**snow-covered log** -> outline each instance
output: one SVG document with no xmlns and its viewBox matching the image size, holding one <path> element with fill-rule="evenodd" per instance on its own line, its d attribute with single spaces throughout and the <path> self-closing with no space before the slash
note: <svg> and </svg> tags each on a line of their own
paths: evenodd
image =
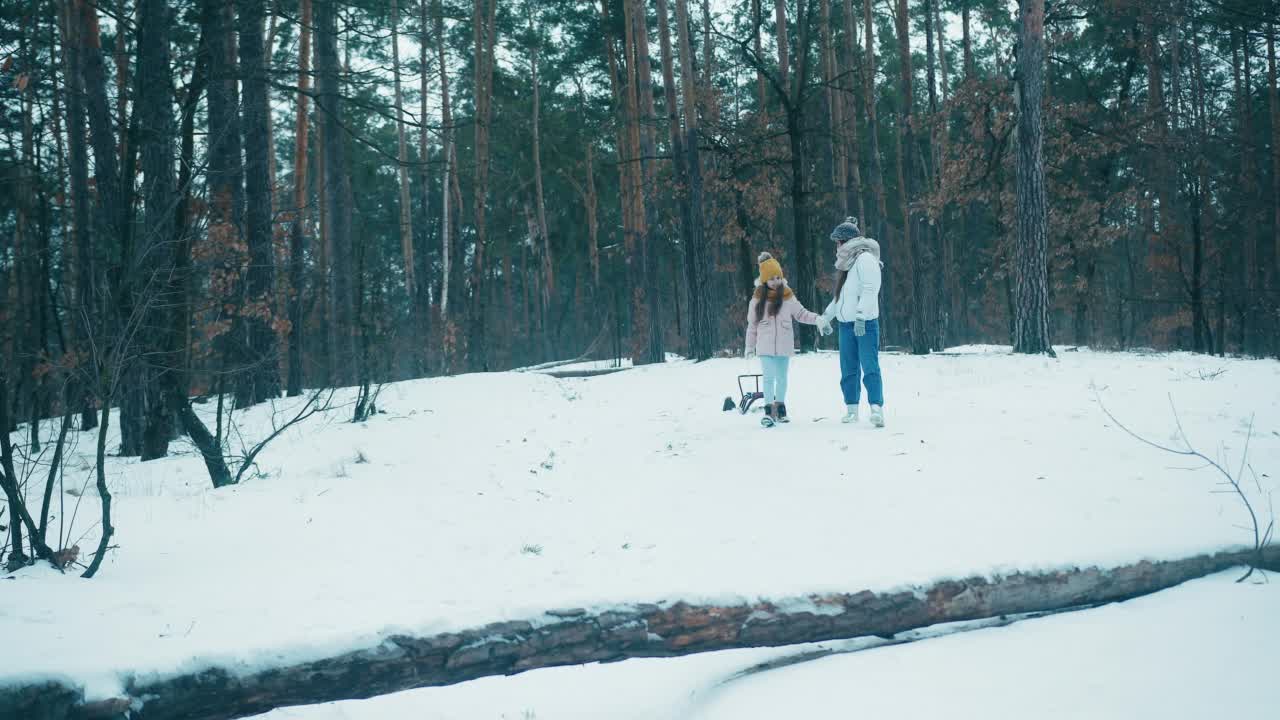
<svg viewBox="0 0 1280 720">
<path fill-rule="evenodd" d="M 556 370 L 544 371 L 540 373 L 558 378 L 584 378 L 600 376 L 616 373 L 632 369 L 629 365 L 620 367 L 613 367 L 590 369 L 568 370 Z"/>
<path fill-rule="evenodd" d="M 881 592 L 865 591 L 728 605 L 637 604 L 597 610 L 571 609 L 553 611 L 530 621 L 504 622 L 460 632 L 419 637 L 394 635 L 375 647 L 295 665 L 236 675 L 221 667 L 162 679 L 127 679 L 124 697 L 85 703 L 82 689 L 48 681 L 0 689 L 0 720 L 59 720 L 88 717 L 139 720 L 222 720 L 264 712 L 277 707 L 362 698 L 420 687 L 447 685 L 487 676 L 508 675 L 540 668 L 642 657 L 676 656 L 735 648 L 787 645 L 870 635 L 885 636 L 930 625 L 1120 601 L 1162 590 L 1189 580 L 1250 563 L 1257 555 L 1251 550 L 1199 555 L 1172 561 L 1146 561 L 1106 569 L 1091 567 L 939 581 L 933 584 Z M 1280 572 L 1280 547 L 1272 546 L 1261 553 L 1266 567 Z"/>
</svg>

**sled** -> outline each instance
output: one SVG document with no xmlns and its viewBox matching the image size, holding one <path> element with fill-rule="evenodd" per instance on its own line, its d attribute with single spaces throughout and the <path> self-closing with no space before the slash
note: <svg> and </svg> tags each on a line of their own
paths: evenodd
<svg viewBox="0 0 1280 720">
<path fill-rule="evenodd" d="M 725 398 L 724 410 L 730 410 L 736 407 L 740 413 L 744 415 L 748 412 L 755 401 L 763 399 L 764 395 L 760 386 L 762 374 L 741 374 L 737 378 L 740 400 L 734 405 L 732 398 Z M 754 380 L 754 391 L 745 390 L 743 382 L 746 377 Z"/>
</svg>

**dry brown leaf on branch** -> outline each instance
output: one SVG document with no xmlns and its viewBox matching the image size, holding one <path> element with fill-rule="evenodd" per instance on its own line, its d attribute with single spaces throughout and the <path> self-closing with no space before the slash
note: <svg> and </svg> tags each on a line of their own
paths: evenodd
<svg viewBox="0 0 1280 720">
<path fill-rule="evenodd" d="M 55 552 L 51 560 L 55 567 L 62 569 L 74 563 L 78 560 L 80 549 L 78 545 Z"/>
</svg>

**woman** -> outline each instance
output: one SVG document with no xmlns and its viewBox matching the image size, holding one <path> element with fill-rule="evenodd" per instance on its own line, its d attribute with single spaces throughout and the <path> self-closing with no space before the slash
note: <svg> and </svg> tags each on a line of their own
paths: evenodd
<svg viewBox="0 0 1280 720">
<path fill-rule="evenodd" d="M 881 285 L 880 247 L 876 241 L 862 236 L 856 218 L 848 217 L 832 231 L 830 238 L 837 243 L 835 266 L 838 272 L 835 297 L 823 313 L 823 319 L 839 321 L 839 345 L 841 372 L 840 384 L 847 412 L 841 421 L 845 423 L 857 423 L 861 391 L 865 384 L 870 406 L 870 421 L 876 427 L 884 427 L 883 386 L 879 362 L 879 308 L 878 297 Z"/>
</svg>

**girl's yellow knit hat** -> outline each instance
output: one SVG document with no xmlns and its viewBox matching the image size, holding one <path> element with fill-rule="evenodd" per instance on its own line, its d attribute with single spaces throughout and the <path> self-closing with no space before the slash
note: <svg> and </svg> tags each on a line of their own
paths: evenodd
<svg viewBox="0 0 1280 720">
<path fill-rule="evenodd" d="M 783 271 L 779 262 L 768 252 L 762 252 L 758 257 L 758 261 L 760 273 L 759 280 L 762 285 L 767 284 L 770 280 L 783 277 Z"/>
</svg>

